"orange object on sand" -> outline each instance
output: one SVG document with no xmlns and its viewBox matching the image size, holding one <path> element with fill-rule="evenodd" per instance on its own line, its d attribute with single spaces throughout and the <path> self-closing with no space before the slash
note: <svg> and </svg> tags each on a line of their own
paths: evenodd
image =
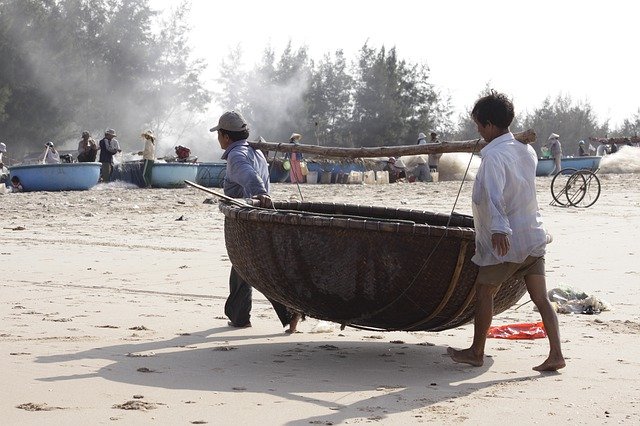
<svg viewBox="0 0 640 426">
<path fill-rule="evenodd" d="M 487 337 L 492 338 L 517 339 L 533 339 L 544 338 L 547 336 L 546 331 L 542 322 L 537 322 L 535 323 L 528 323 L 510 324 L 492 327 L 488 330 Z"/>
</svg>

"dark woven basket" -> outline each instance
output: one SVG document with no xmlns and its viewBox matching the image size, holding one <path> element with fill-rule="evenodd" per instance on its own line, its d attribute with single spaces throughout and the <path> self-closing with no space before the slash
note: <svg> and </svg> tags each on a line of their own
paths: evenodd
<svg viewBox="0 0 640 426">
<path fill-rule="evenodd" d="M 291 202 L 275 204 L 275 210 L 233 206 L 222 202 L 219 209 L 225 214 L 225 239 L 230 260 L 240 275 L 264 295 L 313 317 L 348 325 L 387 330 L 435 331 L 453 328 L 472 320 L 474 311 L 474 282 L 479 268 L 470 261 L 475 249 L 472 217 L 452 215 L 448 228 L 449 216 L 421 211 L 344 204 Z M 523 279 L 519 277 L 510 280 L 502 285 L 494 301 L 495 314 L 504 311 L 520 299 L 526 290 Z"/>
</svg>

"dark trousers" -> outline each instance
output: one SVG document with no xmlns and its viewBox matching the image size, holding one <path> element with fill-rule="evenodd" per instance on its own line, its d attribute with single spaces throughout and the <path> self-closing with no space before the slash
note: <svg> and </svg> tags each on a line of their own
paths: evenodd
<svg viewBox="0 0 640 426">
<path fill-rule="evenodd" d="M 109 182 L 113 167 L 111 163 L 101 163 L 102 165 L 101 164 L 100 178 L 102 182 Z"/>
<path fill-rule="evenodd" d="M 250 313 L 252 306 L 252 287 L 240 277 L 236 270 L 232 266 L 229 281 L 230 294 L 225 303 L 225 314 L 235 326 L 242 326 L 247 325 L 250 321 Z M 267 298 L 272 305 L 283 326 L 287 326 L 290 322 L 292 316 L 287 307 L 278 302 Z"/>
</svg>

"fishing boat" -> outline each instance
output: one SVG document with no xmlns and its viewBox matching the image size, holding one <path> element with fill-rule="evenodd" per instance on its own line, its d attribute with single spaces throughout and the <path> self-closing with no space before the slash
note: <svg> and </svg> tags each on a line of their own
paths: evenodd
<svg viewBox="0 0 640 426">
<path fill-rule="evenodd" d="M 224 177 L 226 172 L 226 163 L 217 163 L 213 162 L 209 163 L 205 162 L 203 163 L 198 163 L 198 166 L 196 178 L 196 183 L 206 187 L 215 187 L 219 188 L 223 186 Z"/>
<path fill-rule="evenodd" d="M 39 164 L 34 164 L 16 165 L 9 168 L 11 178 L 18 177 L 25 191 L 63 191 L 88 190 L 97 184 L 99 179 L 101 163 L 96 162 L 85 162 L 79 163 Z"/>
<path fill-rule="evenodd" d="M 151 174 L 151 186 L 157 188 L 180 188 L 185 187 L 185 180 L 195 181 L 198 173 L 198 163 L 176 162 L 168 162 L 164 163 L 158 162 L 154 162 Z"/>
<path fill-rule="evenodd" d="M 479 268 L 470 260 L 475 250 L 473 220 L 470 216 L 456 214 L 448 215 L 412 210 L 330 203 L 277 202 L 271 210 L 221 201 L 219 208 L 225 216 L 225 239 L 230 261 L 244 279 L 267 297 L 315 318 L 337 322 L 345 326 L 376 330 L 437 331 L 454 328 L 472 321 L 475 309 L 475 281 Z M 494 299 L 494 315 L 504 311 L 518 301 L 526 292 L 523 276 L 514 276 L 501 285 Z"/>
<path fill-rule="evenodd" d="M 595 170 L 599 167 L 599 164 L 602 157 L 598 156 L 583 156 L 581 157 L 568 157 L 562 158 L 561 163 L 562 169 L 571 168 L 578 170 L 582 169 Z M 555 166 L 553 158 L 542 158 L 538 160 L 538 164 L 536 170 L 536 176 L 549 176 L 554 170 Z"/>
</svg>

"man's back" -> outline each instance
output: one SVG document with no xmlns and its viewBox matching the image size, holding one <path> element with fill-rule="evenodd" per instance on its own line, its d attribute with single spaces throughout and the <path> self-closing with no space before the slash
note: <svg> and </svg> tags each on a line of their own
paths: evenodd
<svg viewBox="0 0 640 426">
<path fill-rule="evenodd" d="M 536 153 L 532 148 L 513 139 L 512 133 L 508 133 L 494 140 L 481 151 L 482 162 L 477 174 L 472 194 L 474 219 L 477 235 L 477 249 L 473 261 L 480 265 L 489 265 L 506 261 L 513 262 L 521 262 L 529 255 L 543 255 L 546 236 L 539 217 L 535 183 L 535 174 L 537 163 Z M 495 232 L 509 234 L 513 249 L 505 256 L 498 258 L 493 250 L 491 236 Z"/>
</svg>

